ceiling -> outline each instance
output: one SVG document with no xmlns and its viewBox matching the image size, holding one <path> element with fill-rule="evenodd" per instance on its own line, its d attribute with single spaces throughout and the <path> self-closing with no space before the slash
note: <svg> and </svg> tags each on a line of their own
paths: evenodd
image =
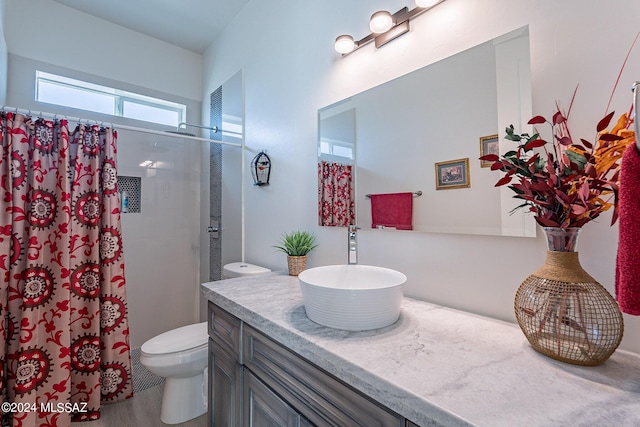
<svg viewBox="0 0 640 427">
<path fill-rule="evenodd" d="M 243 8 L 249 0 L 119 0 L 99 1 L 77 0 L 53 0 L 53 1 L 149 36 L 181 47 L 197 53 L 203 53 L 214 39 Z"/>
</svg>

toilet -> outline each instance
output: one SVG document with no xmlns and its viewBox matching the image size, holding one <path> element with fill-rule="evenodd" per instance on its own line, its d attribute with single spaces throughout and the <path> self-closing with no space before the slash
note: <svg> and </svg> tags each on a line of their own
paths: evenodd
<svg viewBox="0 0 640 427">
<path fill-rule="evenodd" d="M 271 270 L 267 268 L 248 263 L 242 262 L 232 262 L 224 265 L 222 274 L 222 278 L 225 279 L 250 276 L 269 273 Z"/>
<path fill-rule="evenodd" d="M 158 376 L 165 377 L 165 381 L 160 418 L 165 424 L 178 424 L 197 417 L 207 412 L 207 385 L 206 378 L 208 337 L 207 322 L 203 322 L 180 327 L 160 334 L 145 342 L 141 348 L 140 362 L 148 370 Z"/>
<path fill-rule="evenodd" d="M 207 322 L 202 322 L 181 327 L 162 333 L 146 341 L 141 348 L 140 362 L 148 370 L 158 376 L 165 378 L 165 382 L 160 417 L 162 422 L 166 424 L 178 424 L 197 417 L 207 412 L 207 387 L 208 337 Z M 235 262 L 224 265 L 222 279 L 250 276 L 272 272 L 269 269 L 244 262 Z"/>
</svg>

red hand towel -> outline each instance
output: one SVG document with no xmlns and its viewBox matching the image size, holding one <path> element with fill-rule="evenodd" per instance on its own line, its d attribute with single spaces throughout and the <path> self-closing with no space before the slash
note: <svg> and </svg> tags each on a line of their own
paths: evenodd
<svg viewBox="0 0 640 427">
<path fill-rule="evenodd" d="M 620 173 L 619 208 L 619 240 L 616 264 L 616 298 L 622 312 L 634 315 L 640 315 L 640 155 L 635 144 L 631 144 L 626 150 L 623 156 Z"/>
<path fill-rule="evenodd" d="M 372 227 L 377 229 L 377 226 L 392 227 L 401 230 L 412 230 L 412 213 L 413 193 L 412 192 L 401 193 L 379 194 L 371 195 L 372 213 Z"/>
</svg>

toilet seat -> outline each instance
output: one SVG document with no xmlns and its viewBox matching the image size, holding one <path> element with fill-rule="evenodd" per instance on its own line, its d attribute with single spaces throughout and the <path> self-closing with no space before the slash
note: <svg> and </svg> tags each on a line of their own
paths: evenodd
<svg viewBox="0 0 640 427">
<path fill-rule="evenodd" d="M 207 322 L 200 322 L 202 323 L 193 324 L 177 328 L 160 334 L 146 341 L 141 347 L 141 352 L 147 355 L 165 355 L 187 351 L 191 350 L 195 350 L 207 345 L 208 337 Z"/>
</svg>

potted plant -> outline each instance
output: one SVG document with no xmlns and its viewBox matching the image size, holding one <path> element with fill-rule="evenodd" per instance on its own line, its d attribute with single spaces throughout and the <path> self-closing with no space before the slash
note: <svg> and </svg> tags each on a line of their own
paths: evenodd
<svg viewBox="0 0 640 427">
<path fill-rule="evenodd" d="M 295 276 L 306 269 L 307 260 L 307 256 L 310 251 L 317 247 L 315 235 L 306 231 L 295 231 L 290 233 L 286 233 L 281 237 L 280 245 L 274 246 L 277 249 L 287 254 L 288 268 L 290 275 Z"/>
<path fill-rule="evenodd" d="M 635 134 L 630 128 L 632 121 L 627 114 L 623 114 L 611 130 L 607 129 L 615 113 L 610 113 L 597 124 L 595 144 L 581 138 L 578 142 L 572 138 L 568 125 L 569 114 L 557 109 L 550 120 L 538 115 L 529 121 L 530 125 L 550 125 L 550 140 L 543 140 L 537 131 L 532 135 L 525 133 L 517 134 L 512 126 L 506 129 L 505 139 L 515 142 L 518 147 L 499 156 L 494 154 L 483 156 L 482 160 L 492 162 L 491 170 L 500 170 L 504 175 L 497 181 L 496 186 L 506 185 L 515 193 L 513 197 L 523 202 L 515 209 L 524 208 L 531 212 L 547 237 L 548 249 L 546 262 L 522 283 L 516 293 L 514 305 L 516 320 L 534 349 L 552 358 L 579 365 L 596 365 L 602 363 L 615 351 L 622 337 L 623 321 L 618 305 L 605 288 L 583 270 L 578 260 L 576 241 L 582 227 L 610 208 L 614 208 L 612 224 L 616 221 L 618 214 L 618 191 L 621 159 L 628 146 L 635 142 Z M 601 330 L 593 325 L 602 325 Z"/>
</svg>

